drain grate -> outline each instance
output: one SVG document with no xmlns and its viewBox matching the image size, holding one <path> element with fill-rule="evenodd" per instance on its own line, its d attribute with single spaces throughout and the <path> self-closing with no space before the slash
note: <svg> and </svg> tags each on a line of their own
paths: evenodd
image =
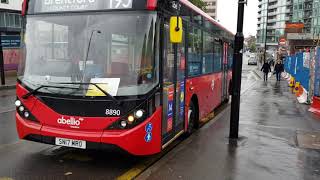
<svg viewBox="0 0 320 180">
<path fill-rule="evenodd" d="M 309 132 L 297 131 L 297 143 L 300 148 L 317 149 L 319 149 L 320 151 L 320 132 Z"/>
</svg>

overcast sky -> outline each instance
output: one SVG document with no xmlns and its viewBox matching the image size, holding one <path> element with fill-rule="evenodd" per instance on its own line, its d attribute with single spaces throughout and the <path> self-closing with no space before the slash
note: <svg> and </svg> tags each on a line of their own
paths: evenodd
<svg viewBox="0 0 320 180">
<path fill-rule="evenodd" d="M 217 18 L 220 22 L 223 25 L 232 32 L 234 33 L 236 32 L 237 24 L 237 17 L 238 5 L 237 7 L 238 0 L 218 0 Z M 248 0 L 248 4 L 245 8 L 244 27 L 243 31 L 245 36 L 246 37 L 250 35 L 256 35 L 257 24 L 258 0 Z"/>
</svg>

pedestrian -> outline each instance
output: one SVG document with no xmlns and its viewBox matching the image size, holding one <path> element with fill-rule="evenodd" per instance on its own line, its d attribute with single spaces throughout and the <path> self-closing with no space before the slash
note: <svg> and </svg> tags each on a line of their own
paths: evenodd
<svg viewBox="0 0 320 180">
<path fill-rule="evenodd" d="M 268 73 L 272 71 L 271 70 L 269 63 L 265 62 L 262 67 L 261 70 L 262 71 L 264 72 L 264 81 L 267 81 L 268 79 Z"/>
<path fill-rule="evenodd" d="M 282 80 L 281 79 L 281 74 L 284 70 L 283 66 L 279 60 L 275 66 L 274 70 L 275 70 L 277 82 L 278 81 Z"/>
<path fill-rule="evenodd" d="M 272 58 L 269 63 L 270 67 L 273 67 L 274 65 L 274 60 Z"/>
</svg>

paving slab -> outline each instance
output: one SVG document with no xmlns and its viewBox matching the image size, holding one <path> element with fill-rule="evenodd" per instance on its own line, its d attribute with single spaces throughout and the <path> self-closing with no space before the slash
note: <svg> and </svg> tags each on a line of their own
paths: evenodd
<svg viewBox="0 0 320 180">
<path fill-rule="evenodd" d="M 266 83 L 259 81 L 241 96 L 240 119 L 240 141 L 230 141 L 228 137 L 229 131 L 230 106 L 224 111 L 215 117 L 215 120 L 209 123 L 195 133 L 189 138 L 178 146 L 137 178 L 151 180 L 164 179 L 169 180 L 173 179 L 230 180 L 268 180 L 272 179 L 277 180 L 320 180 L 320 151 L 315 148 L 307 148 L 299 146 L 297 140 L 298 132 L 312 133 L 316 132 L 320 132 L 320 118 L 307 111 L 308 106 L 297 103 L 296 99 L 287 86 L 285 81 L 278 83 L 272 80 Z"/>
</svg>

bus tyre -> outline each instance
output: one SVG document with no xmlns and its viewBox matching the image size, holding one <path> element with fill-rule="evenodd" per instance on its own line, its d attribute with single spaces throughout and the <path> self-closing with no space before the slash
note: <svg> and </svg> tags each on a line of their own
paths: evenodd
<svg viewBox="0 0 320 180">
<path fill-rule="evenodd" d="M 193 102 L 191 101 L 189 106 L 188 113 L 188 125 L 186 133 L 187 135 L 191 135 L 194 131 L 195 130 L 196 116 L 197 118 L 196 113 L 197 113 L 196 108 Z"/>
</svg>

